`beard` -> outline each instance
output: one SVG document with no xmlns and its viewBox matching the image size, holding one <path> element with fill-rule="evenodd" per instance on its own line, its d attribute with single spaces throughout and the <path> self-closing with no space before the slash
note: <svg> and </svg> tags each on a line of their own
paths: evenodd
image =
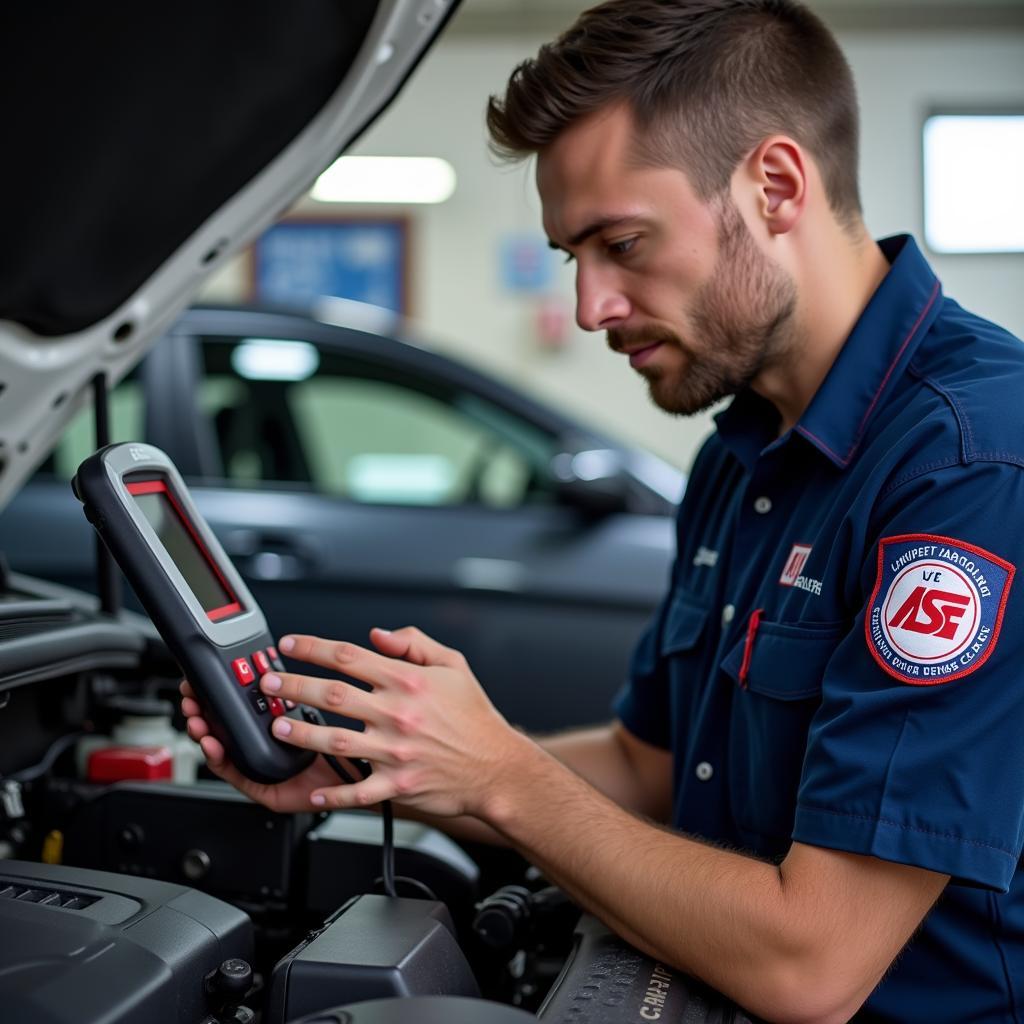
<svg viewBox="0 0 1024 1024">
<path fill-rule="evenodd" d="M 665 328 L 635 331 L 608 331 L 608 344 L 616 350 L 661 342 L 672 345 L 685 356 L 685 364 L 680 371 L 656 365 L 641 368 L 654 403 L 669 413 L 691 416 L 748 387 L 757 376 L 791 350 L 796 339 L 793 321 L 796 305 L 796 288 L 789 276 L 760 252 L 736 207 L 727 198 L 718 216 L 719 251 L 713 275 L 699 290 L 689 319 L 692 326 L 687 338 Z"/>
</svg>

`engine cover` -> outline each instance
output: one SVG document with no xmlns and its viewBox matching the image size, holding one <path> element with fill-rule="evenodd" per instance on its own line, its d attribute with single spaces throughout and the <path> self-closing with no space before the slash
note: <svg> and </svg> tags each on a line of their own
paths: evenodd
<svg viewBox="0 0 1024 1024">
<path fill-rule="evenodd" d="M 37 1024 L 67 1024 L 101 1020 L 109 1024 L 176 1024 L 203 1020 L 209 1012 L 204 989 L 204 976 L 229 958 L 252 958 L 251 922 L 240 910 L 189 888 L 157 881 L 77 868 L 0 860 L 0 1004 L 4 1020 Z"/>
</svg>

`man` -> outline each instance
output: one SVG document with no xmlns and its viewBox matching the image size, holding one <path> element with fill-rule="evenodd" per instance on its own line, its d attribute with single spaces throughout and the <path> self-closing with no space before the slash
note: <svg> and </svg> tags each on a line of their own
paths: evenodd
<svg viewBox="0 0 1024 1024">
<path fill-rule="evenodd" d="M 546 233 L 576 263 L 578 322 L 625 355 L 665 411 L 688 414 L 735 394 L 696 460 L 680 513 L 672 587 L 638 649 L 612 725 L 535 742 L 509 727 L 488 702 L 461 655 L 411 629 L 371 634 L 376 650 L 305 636 L 281 640 L 288 655 L 373 684 L 373 691 L 294 674 L 263 677 L 264 690 L 364 720 L 365 733 L 276 721 L 280 739 L 314 750 L 370 759 L 376 771 L 368 780 L 343 788 L 319 760 L 301 776 L 274 788 L 250 784 L 228 764 L 188 692 L 183 707 L 214 771 L 274 809 L 368 806 L 387 799 L 456 833 L 510 842 L 585 907 L 642 950 L 702 979 L 770 1021 L 845 1021 L 860 1009 L 873 1020 L 1016 1021 L 1024 1011 L 1024 883 L 1018 867 L 1024 822 L 1022 603 L 1012 578 L 1024 544 L 1014 522 L 1024 505 L 1024 442 L 1018 396 L 1024 393 L 1024 351 L 1015 339 L 944 298 L 931 270 L 907 236 L 874 243 L 864 230 L 857 188 L 857 115 L 851 74 L 833 38 L 814 16 L 790 0 L 613 0 L 583 15 L 571 30 L 514 71 L 504 99 L 490 101 L 489 124 L 496 149 L 516 159 L 535 154 Z"/>
</svg>

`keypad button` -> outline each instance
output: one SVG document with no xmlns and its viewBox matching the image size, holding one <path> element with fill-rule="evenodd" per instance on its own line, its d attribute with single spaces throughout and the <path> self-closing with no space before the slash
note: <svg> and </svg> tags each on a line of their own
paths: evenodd
<svg viewBox="0 0 1024 1024">
<path fill-rule="evenodd" d="M 237 658 L 232 663 L 232 668 L 238 682 L 243 686 L 247 686 L 254 682 L 256 677 L 252 667 L 246 658 Z"/>
<path fill-rule="evenodd" d="M 271 715 L 277 717 L 286 714 L 286 709 L 284 703 L 281 698 L 275 697 L 271 697 L 269 703 Z"/>
<path fill-rule="evenodd" d="M 261 714 L 265 714 L 269 709 L 269 699 L 258 689 L 254 689 L 251 693 L 252 703 L 256 711 Z"/>
<path fill-rule="evenodd" d="M 257 672 L 261 676 L 270 671 L 270 662 L 268 656 L 263 651 L 259 650 L 252 654 L 252 659 Z"/>
<path fill-rule="evenodd" d="M 266 649 L 267 655 L 268 653 L 273 668 L 278 671 L 284 671 L 285 667 L 275 646 L 270 646 Z"/>
</svg>

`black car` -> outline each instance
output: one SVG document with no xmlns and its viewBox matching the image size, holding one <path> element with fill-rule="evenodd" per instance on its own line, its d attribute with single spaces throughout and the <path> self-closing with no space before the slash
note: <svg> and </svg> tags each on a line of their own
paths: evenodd
<svg viewBox="0 0 1024 1024">
<path fill-rule="evenodd" d="M 371 623 L 417 622 L 467 653 L 512 717 L 540 708 L 555 721 L 591 718 L 619 677 L 629 644 L 663 580 L 671 531 L 666 490 L 652 483 L 652 464 L 452 363 L 384 337 L 292 316 L 209 309 L 178 318 L 208 276 L 271 224 L 391 101 L 456 7 L 456 0 L 251 0 L 243 5 L 187 1 L 174 5 L 7 5 L 0 17 L 0 75 L 5 147 L 0 183 L 7 200 L 0 257 L 0 494 L 5 559 L 0 559 L 0 1019 L 16 1024 L 503 1024 L 580 1019 L 598 1008 L 606 1024 L 625 1022 L 655 1004 L 660 1019 L 731 1020 L 698 988 L 610 934 L 519 861 L 465 846 L 413 821 L 395 823 L 392 861 L 381 856 L 381 819 L 367 812 L 276 814 L 216 780 L 194 777 L 195 746 L 184 735 L 176 701 L 181 668 L 149 619 L 120 605 L 106 569 L 96 596 L 7 569 L 7 562 L 92 587 L 97 540 L 72 499 L 66 478 L 93 448 L 135 434 L 120 453 L 141 462 L 153 441 L 170 451 L 279 632 L 295 628 L 356 637 Z M 375 446 L 352 447 L 353 424 L 366 422 L 404 388 L 386 424 L 428 438 L 413 412 L 430 408 L 459 456 L 446 462 L 427 446 L 399 450 L 379 419 Z M 166 545 L 153 580 L 178 586 L 179 608 L 201 607 Z M 271 715 L 305 712 L 243 700 L 245 730 L 265 744 Z M 216 541 L 179 511 L 181 531 L 199 562 Z M 558 667 L 534 655 L 552 635 L 579 643 Z M 133 481 L 147 493 L 165 493 L 178 476 Z M 296 591 L 321 608 L 298 613 Z M 108 541 L 111 523 L 89 510 Z M 238 605 L 238 623 L 259 610 Z M 278 659 L 269 638 L 260 657 Z"/>
<path fill-rule="evenodd" d="M 252 309 L 198 308 L 187 312 L 110 398 L 113 440 L 145 440 L 168 453 L 188 481 L 201 510 L 259 602 L 274 633 L 303 632 L 364 642 L 371 626 L 414 625 L 465 654 L 497 705 L 513 721 L 535 731 L 604 720 L 627 666 L 630 650 L 666 583 L 674 537 L 670 515 L 682 489 L 682 474 L 652 455 L 624 447 L 457 361 L 395 336 L 402 327 L 386 311 L 327 303 L 320 318 Z M 0 516 L 0 544 L 14 569 L 84 589 L 96 588 L 92 533 L 68 482 L 93 445 L 91 414 L 85 410 L 69 427 L 45 465 Z"/>
</svg>

